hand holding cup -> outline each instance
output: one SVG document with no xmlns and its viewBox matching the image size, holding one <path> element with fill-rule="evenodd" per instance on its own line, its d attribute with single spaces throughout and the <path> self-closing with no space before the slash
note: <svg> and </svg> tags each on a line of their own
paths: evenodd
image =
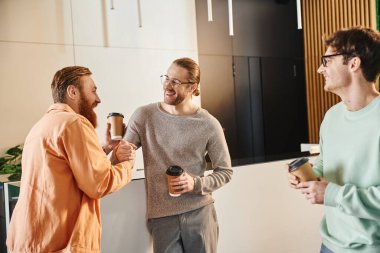
<svg viewBox="0 0 380 253">
<path fill-rule="evenodd" d="M 297 186 L 300 182 L 299 178 L 294 175 L 293 174 L 289 172 L 289 165 L 285 166 L 287 167 L 288 173 L 288 178 L 289 186 L 292 188 L 297 189 Z"/>
<path fill-rule="evenodd" d="M 175 192 L 181 194 L 188 192 L 192 192 L 194 189 L 195 184 L 194 179 L 192 176 L 185 172 L 181 175 L 182 176 L 172 179 L 170 183 Z"/>
<path fill-rule="evenodd" d="M 116 141 L 118 141 L 122 139 L 123 138 L 125 126 L 123 122 L 124 117 L 123 114 L 114 112 L 111 112 L 107 117 L 107 118 L 110 124 L 110 136 L 111 140 Z"/>
<path fill-rule="evenodd" d="M 296 159 L 289 164 L 289 170 L 288 170 L 290 174 L 288 177 L 289 181 L 291 185 L 296 185 L 297 181 L 301 182 L 312 181 L 317 181 L 318 179 L 316 175 L 314 173 L 308 158 L 304 157 Z"/>
<path fill-rule="evenodd" d="M 192 192 L 194 189 L 195 181 L 194 183 L 194 178 L 183 170 L 180 166 L 169 166 L 166 172 L 169 195 L 173 197 L 177 197 L 184 193 L 188 192 Z"/>
<path fill-rule="evenodd" d="M 127 127 L 126 126 L 123 122 L 123 120 L 124 116 L 122 114 L 118 113 L 110 113 L 107 117 L 108 120 L 106 130 L 105 136 L 106 142 L 103 148 L 103 149 L 107 155 L 108 154 L 119 144 L 119 142 L 122 138 L 126 132 Z"/>
<path fill-rule="evenodd" d="M 109 153 L 119 144 L 120 140 L 112 140 L 111 137 L 110 128 L 111 130 L 111 123 L 107 122 L 106 130 L 105 135 L 106 138 L 104 139 L 106 140 L 105 144 L 103 148 L 107 155 Z M 123 122 L 123 130 L 124 128 L 123 136 L 126 131 L 127 128 L 125 124 Z"/>
</svg>

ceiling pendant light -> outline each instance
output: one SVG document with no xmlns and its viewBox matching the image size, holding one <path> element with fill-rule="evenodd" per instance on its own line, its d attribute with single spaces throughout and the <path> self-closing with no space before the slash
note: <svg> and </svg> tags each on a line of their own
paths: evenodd
<svg viewBox="0 0 380 253">
<path fill-rule="evenodd" d="M 141 9 L 141 5 L 140 0 L 137 0 L 137 5 L 138 11 L 137 9 L 138 13 L 138 25 L 141 29 L 142 25 L 142 20 Z"/>
<path fill-rule="evenodd" d="M 228 0 L 228 9 L 229 25 L 229 35 L 232 36 L 234 35 L 233 24 L 233 13 L 232 4 L 232 0 Z"/>
<path fill-rule="evenodd" d="M 208 20 L 209 22 L 213 21 L 212 8 L 212 0 L 207 0 L 208 12 Z"/>
<path fill-rule="evenodd" d="M 296 2 L 297 8 L 297 27 L 298 29 L 302 29 L 302 20 L 301 5 L 301 0 L 297 0 Z"/>
</svg>

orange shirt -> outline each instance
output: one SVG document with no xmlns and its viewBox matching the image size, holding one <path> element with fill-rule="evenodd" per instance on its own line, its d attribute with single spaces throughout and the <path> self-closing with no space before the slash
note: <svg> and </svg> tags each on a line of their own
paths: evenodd
<svg viewBox="0 0 380 253">
<path fill-rule="evenodd" d="M 22 160 L 22 178 L 19 198 L 13 213 L 7 240 L 8 249 L 13 253 L 24 252 L 76 252 L 85 253 L 100 252 L 101 231 L 100 210 L 100 198 L 119 189 L 131 181 L 131 173 L 132 165 L 129 161 L 113 165 L 109 161 L 100 144 L 94 128 L 86 118 L 76 113 L 67 104 L 53 104 L 45 115 L 32 128 L 25 141 Z"/>
</svg>

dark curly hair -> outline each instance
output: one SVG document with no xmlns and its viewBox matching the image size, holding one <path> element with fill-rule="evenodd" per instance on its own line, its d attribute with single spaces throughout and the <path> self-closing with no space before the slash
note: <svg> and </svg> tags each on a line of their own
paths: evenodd
<svg viewBox="0 0 380 253">
<path fill-rule="evenodd" d="M 345 29 L 336 32 L 330 36 L 324 39 L 325 45 L 334 49 L 338 53 L 342 53 L 344 58 L 344 64 L 347 64 L 349 59 L 355 57 L 359 57 L 361 61 L 361 68 L 365 79 L 369 82 L 375 82 L 379 76 L 380 70 L 380 34 L 379 32 L 369 28 L 359 27 L 355 27 L 351 28 Z"/>
</svg>

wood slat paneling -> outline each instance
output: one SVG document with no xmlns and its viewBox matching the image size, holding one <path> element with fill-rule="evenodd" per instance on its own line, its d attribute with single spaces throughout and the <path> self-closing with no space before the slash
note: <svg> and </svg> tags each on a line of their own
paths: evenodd
<svg viewBox="0 0 380 253">
<path fill-rule="evenodd" d="M 331 93 L 325 92 L 323 88 L 324 84 L 323 77 L 316 72 L 321 63 L 320 57 L 323 55 L 326 49 L 323 44 L 322 39 L 322 35 L 329 35 L 340 29 L 359 25 L 376 29 L 376 4 L 375 0 L 303 0 L 302 4 L 304 39 L 305 69 L 306 83 L 309 141 L 311 143 L 319 143 L 319 128 L 325 113 L 329 108 L 340 101 L 339 97 Z"/>
</svg>

